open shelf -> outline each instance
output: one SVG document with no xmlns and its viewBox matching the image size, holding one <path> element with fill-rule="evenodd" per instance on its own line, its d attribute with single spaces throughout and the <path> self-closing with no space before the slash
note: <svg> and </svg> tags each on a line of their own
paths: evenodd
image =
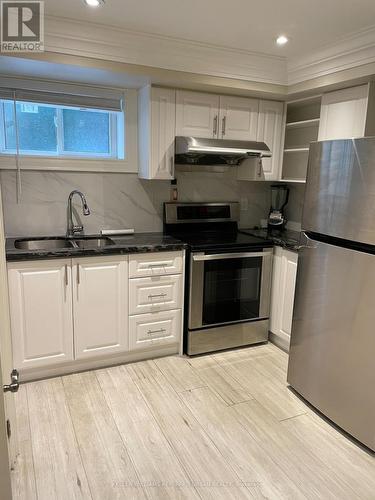
<svg viewBox="0 0 375 500">
<path fill-rule="evenodd" d="M 284 149 L 284 153 L 291 153 L 308 152 L 309 150 L 309 146 L 304 147 L 290 148 Z"/>
<path fill-rule="evenodd" d="M 283 177 L 282 182 L 290 183 L 301 184 L 305 184 L 306 182 L 306 180 L 298 179 L 292 179 L 284 178 Z"/>
<path fill-rule="evenodd" d="M 315 118 L 313 119 L 304 120 L 286 123 L 286 127 L 289 129 L 298 128 L 303 128 L 315 126 L 319 126 L 320 118 Z"/>
</svg>

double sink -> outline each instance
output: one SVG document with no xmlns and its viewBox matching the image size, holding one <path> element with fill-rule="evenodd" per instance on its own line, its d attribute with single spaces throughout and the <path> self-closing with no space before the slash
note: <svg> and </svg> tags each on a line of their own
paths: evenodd
<svg viewBox="0 0 375 500">
<path fill-rule="evenodd" d="M 79 237 L 75 238 L 53 237 L 40 239 L 36 238 L 19 239 L 14 242 L 15 248 L 23 250 L 36 251 L 50 251 L 68 249 L 72 249 L 72 248 L 84 250 L 99 249 L 116 244 L 109 237 Z"/>
</svg>

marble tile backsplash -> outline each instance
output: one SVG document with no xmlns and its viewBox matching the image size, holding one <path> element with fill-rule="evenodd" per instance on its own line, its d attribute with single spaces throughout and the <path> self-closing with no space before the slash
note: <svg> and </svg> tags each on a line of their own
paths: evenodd
<svg viewBox="0 0 375 500">
<path fill-rule="evenodd" d="M 74 189 L 79 189 L 85 194 L 92 213 L 87 217 L 82 217 L 86 234 L 98 233 L 102 229 L 134 228 L 138 232 L 162 231 L 162 210 L 164 201 L 168 201 L 170 194 L 170 183 L 166 181 L 145 181 L 138 178 L 136 174 L 24 171 L 22 173 L 22 193 L 21 202 L 17 204 L 16 193 L 16 172 L 3 170 L 0 174 L 4 209 L 5 232 L 7 236 L 59 235 L 65 233 L 67 217 L 67 201 L 69 193 Z M 222 168 L 194 171 L 185 168 L 176 172 L 180 201 L 244 201 L 240 224 L 243 227 L 253 226 L 266 217 L 269 209 L 270 199 L 269 183 L 237 182 L 235 169 Z M 294 213 L 299 214 L 301 197 L 297 189 L 296 200 L 292 208 Z"/>
</svg>

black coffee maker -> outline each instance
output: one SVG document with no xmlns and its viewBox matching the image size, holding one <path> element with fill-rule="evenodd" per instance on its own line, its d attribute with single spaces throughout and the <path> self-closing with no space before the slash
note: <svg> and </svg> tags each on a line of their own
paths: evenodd
<svg viewBox="0 0 375 500">
<path fill-rule="evenodd" d="M 275 185 L 271 185 L 271 206 L 268 218 L 268 229 L 271 231 L 282 231 L 285 227 L 287 221 L 286 217 L 284 213 L 285 206 L 287 205 L 289 197 L 289 189 L 287 185 L 283 184 L 277 184 Z"/>
</svg>

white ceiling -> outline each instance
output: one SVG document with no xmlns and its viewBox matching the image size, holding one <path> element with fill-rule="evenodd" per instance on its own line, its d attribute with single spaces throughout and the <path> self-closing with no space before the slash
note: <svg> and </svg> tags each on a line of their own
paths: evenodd
<svg viewBox="0 0 375 500">
<path fill-rule="evenodd" d="M 261 53 L 291 57 L 298 57 L 344 38 L 348 35 L 368 28 L 375 23 L 375 0 L 190 0 L 106 0 L 105 6 L 95 9 L 86 7 L 81 0 L 46 0 L 45 5 L 47 15 L 61 17 L 119 27 L 131 30 L 162 35 Z M 276 46 L 273 40 L 280 32 L 290 37 L 290 43 L 283 47 Z"/>
</svg>

